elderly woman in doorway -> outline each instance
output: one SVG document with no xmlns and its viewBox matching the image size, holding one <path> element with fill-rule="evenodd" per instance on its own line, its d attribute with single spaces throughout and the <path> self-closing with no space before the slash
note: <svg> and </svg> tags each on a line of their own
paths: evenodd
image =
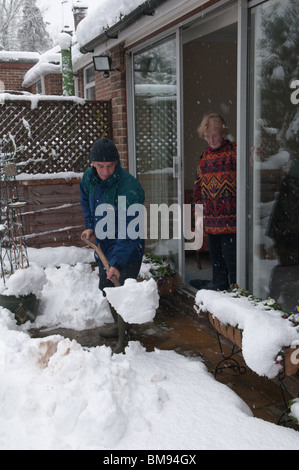
<svg viewBox="0 0 299 470">
<path fill-rule="evenodd" d="M 204 224 L 204 231 L 208 236 L 209 252 L 212 262 L 213 274 L 211 282 L 197 279 L 190 282 L 191 285 L 199 289 L 224 290 L 236 283 L 236 144 L 227 140 L 228 128 L 223 118 L 217 114 L 210 114 L 204 117 L 198 129 L 199 137 L 205 139 L 208 145 L 200 156 L 197 168 L 193 199 L 195 204 L 203 204 Z"/>
</svg>

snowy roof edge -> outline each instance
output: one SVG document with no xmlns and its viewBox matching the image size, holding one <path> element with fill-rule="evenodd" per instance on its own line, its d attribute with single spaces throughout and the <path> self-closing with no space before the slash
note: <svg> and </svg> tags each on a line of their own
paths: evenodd
<svg viewBox="0 0 299 470">
<path fill-rule="evenodd" d="M 108 39 L 116 39 L 121 31 L 125 29 L 144 15 L 152 15 L 155 9 L 167 0 L 147 0 L 125 16 L 119 21 L 101 33 L 101 34 L 82 46 L 81 45 L 80 51 L 83 55 L 94 51 L 95 47 L 103 43 Z"/>
</svg>

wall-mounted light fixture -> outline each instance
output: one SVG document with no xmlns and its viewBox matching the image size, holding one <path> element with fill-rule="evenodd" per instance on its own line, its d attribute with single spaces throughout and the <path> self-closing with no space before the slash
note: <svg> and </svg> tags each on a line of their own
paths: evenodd
<svg viewBox="0 0 299 470">
<path fill-rule="evenodd" d="M 93 56 L 93 61 L 95 70 L 100 72 L 104 72 L 104 77 L 107 78 L 109 77 L 109 72 L 112 71 L 120 71 L 117 69 L 111 69 L 112 61 L 111 57 L 107 56 Z"/>
</svg>

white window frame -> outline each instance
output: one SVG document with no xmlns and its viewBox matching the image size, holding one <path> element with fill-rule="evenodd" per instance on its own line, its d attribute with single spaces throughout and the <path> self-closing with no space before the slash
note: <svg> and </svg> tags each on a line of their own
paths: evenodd
<svg viewBox="0 0 299 470">
<path fill-rule="evenodd" d="M 89 90 L 93 88 L 95 89 L 95 80 L 88 82 L 87 81 L 87 71 L 92 68 L 94 69 L 94 68 L 93 64 L 90 64 L 84 68 L 84 99 L 88 100 L 89 99 L 87 96 Z"/>
</svg>

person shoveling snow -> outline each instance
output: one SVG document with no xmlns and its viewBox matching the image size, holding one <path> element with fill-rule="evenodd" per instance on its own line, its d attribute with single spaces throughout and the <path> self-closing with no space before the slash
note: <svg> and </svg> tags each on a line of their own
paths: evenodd
<svg viewBox="0 0 299 470">
<path fill-rule="evenodd" d="M 134 323 L 140 324 L 152 321 L 155 316 L 156 310 L 159 306 L 159 296 L 156 282 L 152 279 L 139 282 L 135 279 L 129 278 L 124 281 L 124 285 L 122 285 L 117 277 L 113 275 L 112 280 L 114 287 L 104 288 L 103 295 L 106 294 L 114 321 L 114 323 L 105 325 L 100 329 L 101 335 L 105 337 L 114 337 L 118 336 L 119 340 L 113 351 L 115 353 L 124 353 L 129 340 L 129 324 Z M 109 271 L 109 265 L 107 260 L 100 247 L 90 242 L 83 236 L 83 240 L 90 246 L 94 248 L 96 252 L 99 256 L 106 270 Z M 136 297 L 138 300 L 136 303 Z"/>
<path fill-rule="evenodd" d="M 144 191 L 137 179 L 121 167 L 118 150 L 113 142 L 106 138 L 101 138 L 94 143 L 90 155 L 91 167 L 86 170 L 80 183 L 81 199 L 81 207 L 84 214 L 86 228 L 80 238 L 95 249 L 95 257 L 99 267 L 99 288 L 105 297 L 104 288 L 116 286 L 122 286 L 127 278 L 136 279 L 139 273 L 144 252 L 144 238 L 142 234 L 142 223 L 135 224 L 135 217 L 128 214 L 130 207 L 142 209 L 144 201 Z M 118 336 L 119 340 L 113 351 L 115 353 L 123 353 L 128 342 L 128 326 L 122 317 L 111 306 L 111 312 L 114 322 L 100 328 L 100 335 L 107 338 Z M 95 246 L 90 242 L 95 235 L 96 239 Z"/>
</svg>

